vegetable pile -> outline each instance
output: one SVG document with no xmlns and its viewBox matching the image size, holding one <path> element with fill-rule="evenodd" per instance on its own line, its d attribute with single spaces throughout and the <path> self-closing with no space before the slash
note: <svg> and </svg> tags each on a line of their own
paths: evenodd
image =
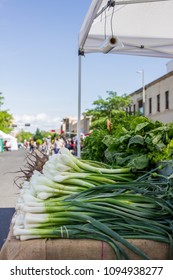
<svg viewBox="0 0 173 280">
<path fill-rule="evenodd" d="M 16 238 L 23 240 L 39 238 L 88 238 L 98 240 L 102 240 L 110 244 L 113 248 L 118 259 L 127 259 L 129 258 L 122 246 L 123 245 L 138 255 L 143 259 L 148 259 L 148 256 L 130 243 L 127 239 L 149 239 L 170 244 L 170 259 L 172 256 L 172 247 L 173 225 L 172 221 L 173 213 L 173 205 L 171 177 L 160 180 L 159 176 L 164 177 L 155 172 L 149 172 L 138 178 L 136 178 L 129 168 L 111 168 L 105 164 L 98 162 L 89 161 L 78 159 L 71 154 L 66 148 L 62 148 L 60 154 L 50 156 L 49 160 L 44 164 L 42 171 L 35 171 L 29 180 L 25 181 L 20 191 L 20 195 L 16 205 L 16 214 L 13 219 L 13 233 Z"/>
<path fill-rule="evenodd" d="M 152 168 L 160 161 L 171 159 L 173 158 L 173 123 L 164 124 L 158 121 L 151 120 L 146 117 L 141 116 L 137 116 L 122 124 L 120 123 L 116 125 L 111 133 L 107 131 L 103 130 L 99 131 L 98 136 L 96 136 L 96 131 L 93 131 L 89 137 L 86 137 L 84 144 L 84 147 L 82 151 L 82 158 L 103 161 L 113 165 L 115 164 L 124 167 L 132 167 L 138 170 L 148 170 Z"/>
</svg>

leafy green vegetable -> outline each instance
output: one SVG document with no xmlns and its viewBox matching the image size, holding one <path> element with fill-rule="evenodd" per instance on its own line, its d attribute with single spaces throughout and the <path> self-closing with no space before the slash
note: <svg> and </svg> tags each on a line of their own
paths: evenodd
<svg viewBox="0 0 173 280">
<path fill-rule="evenodd" d="M 136 126 L 135 130 L 135 134 L 136 133 L 140 131 L 144 128 L 149 125 L 149 122 L 143 122 L 145 123 L 140 123 Z"/>
<path fill-rule="evenodd" d="M 130 166 L 140 170 L 144 169 L 148 166 L 149 162 L 149 159 L 147 155 L 145 154 L 146 155 L 141 155 L 137 157 L 136 157 L 129 162 L 128 166 L 130 167 Z"/>
<path fill-rule="evenodd" d="M 130 138 L 128 145 L 129 148 L 131 146 L 129 145 L 138 144 L 143 146 L 144 144 L 144 137 L 143 137 L 140 135 L 135 135 L 135 136 Z"/>
<path fill-rule="evenodd" d="M 173 138 L 173 123 L 164 124 L 160 122 L 147 119 L 146 117 L 139 116 L 131 118 L 133 117 L 126 118 L 126 122 L 121 123 L 121 119 L 117 126 L 112 128 L 112 133 L 106 133 L 102 131 L 96 132 L 98 133 L 94 142 L 93 139 L 97 133 L 93 132 L 87 139 L 84 145 L 85 145 L 84 151 L 85 159 L 87 159 L 86 150 L 91 157 L 92 153 L 92 159 L 95 160 L 96 159 L 100 161 L 106 162 L 112 166 L 116 165 L 123 166 L 129 166 L 139 170 L 146 169 L 150 168 L 160 161 L 165 160 L 172 159 L 173 155 L 173 147 L 170 146 L 171 141 Z M 93 145 L 92 147 L 93 151 L 92 152 L 88 145 L 89 143 Z M 103 139 L 97 136 L 99 135 L 104 135 Z M 95 143 L 97 138 L 97 144 Z M 94 148 L 97 152 L 95 153 Z M 102 151 L 99 149 L 102 148 Z"/>
</svg>

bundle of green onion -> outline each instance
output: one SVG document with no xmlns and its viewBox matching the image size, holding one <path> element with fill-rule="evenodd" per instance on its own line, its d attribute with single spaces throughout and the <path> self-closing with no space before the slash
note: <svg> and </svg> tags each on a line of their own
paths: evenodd
<svg viewBox="0 0 173 280">
<path fill-rule="evenodd" d="M 172 223 L 173 209 L 172 198 L 170 194 L 172 190 L 170 185 L 166 183 L 161 186 L 160 183 L 154 182 L 134 180 L 130 170 L 126 168 L 120 169 L 113 169 L 103 164 L 95 162 L 89 164 L 85 161 L 75 158 L 67 149 L 63 148 L 60 154 L 52 156 L 45 164 L 43 169 L 43 173 L 35 172 L 29 182 L 25 181 L 16 206 L 16 214 L 13 220 L 13 232 L 15 236 L 21 240 L 40 238 L 87 238 L 88 234 L 90 239 L 102 240 L 110 244 L 114 249 L 118 259 L 128 259 L 128 255 L 122 248 L 122 244 L 137 254 L 143 259 L 149 259 L 146 255 L 137 248 L 132 245 L 127 239 L 145 238 L 170 244 L 170 252 L 172 252 L 172 242 L 173 228 Z"/>
</svg>

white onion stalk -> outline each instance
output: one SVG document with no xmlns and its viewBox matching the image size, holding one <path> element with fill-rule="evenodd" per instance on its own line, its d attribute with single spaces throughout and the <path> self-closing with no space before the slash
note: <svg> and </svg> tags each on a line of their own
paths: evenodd
<svg viewBox="0 0 173 280">
<path fill-rule="evenodd" d="M 63 155 L 67 155 L 69 158 L 69 162 L 70 160 L 72 161 L 80 168 L 86 171 L 88 171 L 96 173 L 102 173 L 111 174 L 122 173 L 126 173 L 130 171 L 130 168 L 113 169 L 105 168 L 101 168 L 92 166 L 86 163 L 82 162 L 76 158 L 71 154 L 69 150 L 63 147 L 63 148 L 60 149 L 60 153 Z"/>
<path fill-rule="evenodd" d="M 17 237 L 16 235 L 17 240 L 18 239 L 21 239 L 19 240 L 24 241 L 32 239 L 39 239 L 42 237 L 39 235 L 19 235 L 18 238 Z"/>
<path fill-rule="evenodd" d="M 58 195 L 58 198 L 61 194 L 61 196 L 66 195 L 74 194 L 74 192 L 70 191 L 72 192 L 68 191 L 62 191 L 64 192 L 59 192 L 59 194 L 53 193 L 41 192 L 37 194 L 37 198 L 41 199 L 42 200 L 46 200 L 50 198 L 57 198 Z"/>
<path fill-rule="evenodd" d="M 26 213 L 41 213 L 45 212 L 46 208 L 45 210 L 45 206 L 36 206 L 34 207 L 30 206 L 26 206 L 24 204 L 21 210 Z"/>
<path fill-rule="evenodd" d="M 70 171 L 73 169 L 69 166 L 65 165 L 61 163 L 55 163 L 55 169 L 59 172 L 63 172 Z"/>
<path fill-rule="evenodd" d="M 61 154 L 61 161 L 66 165 L 70 167 L 75 171 L 77 172 L 81 172 L 81 170 L 76 163 L 75 160 L 71 160 L 73 159 L 66 154 Z"/>
<path fill-rule="evenodd" d="M 66 180 L 73 179 L 77 178 L 84 179 L 88 177 L 88 173 L 72 173 L 66 174 L 62 173 L 62 174 L 57 175 L 53 177 L 53 180 L 56 182 L 62 182 Z"/>
<path fill-rule="evenodd" d="M 35 191 L 37 194 L 41 192 L 54 193 L 60 193 L 61 191 L 59 189 L 46 186 L 47 185 L 43 185 L 33 184 L 32 186 Z"/>
<path fill-rule="evenodd" d="M 22 197 L 25 204 L 26 202 L 29 206 L 30 203 L 32 206 L 32 203 L 36 203 L 38 206 L 38 203 L 42 202 L 42 200 L 33 196 L 33 195 L 29 193 L 25 193 L 25 195 L 24 193 Z"/>
<path fill-rule="evenodd" d="M 120 170 L 101 168 L 90 165 L 83 161 L 82 162 L 71 154 L 66 148 L 62 148 L 61 153 L 50 157 L 43 167 L 42 173 L 35 170 L 29 182 L 24 182 L 22 189 L 20 190 L 20 194 L 16 204 L 16 214 L 13 223 L 13 232 L 16 237 L 24 240 L 34 238 L 41 238 L 49 236 L 51 238 L 57 235 L 52 232 L 55 230 L 50 227 L 64 226 L 64 224 L 73 223 L 79 220 L 82 214 L 81 206 L 79 207 L 70 204 L 66 201 L 64 199 L 75 196 L 82 191 L 87 189 L 94 188 L 99 184 L 108 184 L 115 183 L 116 175 Z M 58 233 L 57 233 L 61 238 L 61 232 L 57 229 Z M 113 174 L 106 176 L 109 172 Z M 94 217 L 98 213 L 93 213 Z M 101 173 L 105 170 L 105 174 Z M 87 213 L 91 213 L 89 209 Z M 128 173 L 129 169 L 125 171 Z"/>
</svg>

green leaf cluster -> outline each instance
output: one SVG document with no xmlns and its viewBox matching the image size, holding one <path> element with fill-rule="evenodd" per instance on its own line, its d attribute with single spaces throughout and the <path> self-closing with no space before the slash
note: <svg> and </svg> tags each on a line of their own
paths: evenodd
<svg viewBox="0 0 173 280">
<path fill-rule="evenodd" d="M 113 162 L 121 166 L 125 166 L 134 167 L 141 170 L 147 168 L 148 168 L 162 160 L 167 160 L 172 158 L 173 152 L 173 148 L 172 133 L 173 123 L 165 124 L 142 117 L 136 117 L 131 122 L 129 126 L 129 130 L 122 127 L 119 132 L 111 136 L 107 135 L 103 140 L 103 143 L 108 147 L 105 151 L 105 157 L 109 162 Z"/>
<path fill-rule="evenodd" d="M 97 144 L 97 160 L 98 160 L 110 163 L 112 165 L 125 166 L 132 167 L 139 170 L 150 168 L 160 161 L 164 160 L 168 160 L 173 158 L 173 123 L 164 124 L 160 122 L 151 120 L 145 117 L 141 116 L 134 116 L 130 118 L 126 116 L 122 123 L 120 118 L 119 123 L 114 129 L 112 134 L 105 131 L 107 130 L 96 132 L 91 134 L 92 141 L 88 137 L 84 150 L 88 151 L 89 158 L 95 160 L 95 147 Z M 100 135 L 105 136 L 101 139 Z M 92 150 L 91 152 L 90 145 L 92 145 Z M 98 149 L 102 146 L 102 150 Z M 84 158 L 87 158 L 86 153 Z M 95 140 L 92 139 L 95 137 Z"/>
<path fill-rule="evenodd" d="M 92 118 L 92 124 L 91 129 L 96 126 L 98 126 L 97 121 L 100 123 L 102 122 L 105 123 L 105 119 L 114 117 L 115 114 L 120 111 L 125 114 L 125 112 L 123 112 L 123 108 L 124 108 L 128 107 L 131 103 L 131 101 L 130 97 L 125 95 L 121 96 L 118 96 L 116 92 L 112 91 L 107 91 L 108 95 L 109 96 L 105 99 L 104 99 L 101 97 L 98 98 L 98 100 L 94 101 L 92 105 L 95 107 L 92 109 L 87 110 L 84 114 L 84 115 L 93 117 Z"/>
<path fill-rule="evenodd" d="M 104 162 L 105 161 L 105 157 L 104 153 L 107 147 L 104 143 L 103 140 L 106 135 L 107 135 L 107 131 L 103 129 L 99 129 L 101 130 L 95 130 L 89 135 L 91 136 L 87 136 L 84 141 L 84 148 L 83 148 L 81 153 L 82 157 L 82 159 L 87 159 Z"/>
<path fill-rule="evenodd" d="M 0 111 L 0 130 L 1 130 L 5 133 L 10 133 L 12 129 L 11 126 L 13 118 L 13 116 L 12 115 L 7 112 L 9 111 L 4 110 L 6 111 Z"/>
<path fill-rule="evenodd" d="M 84 147 L 82 151 L 82 158 L 100 161 L 108 163 L 111 165 L 133 167 L 139 170 L 150 168 L 160 161 L 165 160 L 173 159 L 173 123 L 164 124 L 158 121 L 151 120 L 144 116 L 130 114 L 121 109 L 130 106 L 131 102 L 127 96 L 119 97 L 116 92 L 108 91 L 108 98 L 104 99 L 100 98 L 92 104 L 96 107 L 95 108 L 86 112 L 85 114 L 92 117 L 91 128 L 92 132 L 90 136 L 85 139 L 84 143 Z M 111 121 L 111 129 L 107 129 L 107 120 Z"/>
<path fill-rule="evenodd" d="M 7 111 L 9 110 L 1 110 L 1 107 L 4 103 L 4 97 L 1 91 L 0 93 L 0 130 L 4 131 L 3 132 L 8 134 L 9 133 L 12 131 L 11 125 L 13 120 L 13 116 Z"/>
<path fill-rule="evenodd" d="M 22 142 L 22 143 L 26 140 L 30 141 L 28 140 L 32 138 L 33 138 L 33 134 L 29 132 L 27 132 L 22 129 L 17 135 L 16 134 L 17 140 L 18 142 Z"/>
</svg>

